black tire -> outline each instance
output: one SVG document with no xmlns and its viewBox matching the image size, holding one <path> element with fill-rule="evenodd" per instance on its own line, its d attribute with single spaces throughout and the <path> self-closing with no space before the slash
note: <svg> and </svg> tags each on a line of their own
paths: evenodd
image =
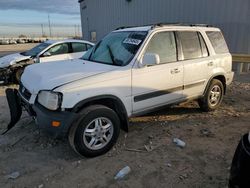
<svg viewBox="0 0 250 188">
<path fill-rule="evenodd" d="M 215 110 L 220 106 L 223 99 L 224 91 L 224 87 L 221 81 L 216 79 L 213 79 L 210 83 L 210 84 L 203 98 L 199 99 L 198 102 L 198 103 L 200 107 L 203 111 L 207 112 Z M 213 89 L 217 89 L 219 93 L 220 91 L 220 96 L 218 97 L 216 101 L 211 99 L 212 97 L 211 98 L 212 93 L 211 92 L 215 90 Z"/>
<path fill-rule="evenodd" d="M 15 72 L 15 83 L 18 84 L 21 82 L 21 77 L 24 71 L 24 68 L 18 68 Z"/>
<path fill-rule="evenodd" d="M 90 157 L 95 157 L 104 154 L 110 150 L 113 147 L 117 140 L 119 136 L 120 132 L 120 120 L 117 114 L 111 109 L 105 106 L 101 105 L 94 105 L 88 107 L 84 109 L 80 112 L 80 118 L 74 123 L 70 129 L 68 136 L 70 145 L 74 149 L 76 153 L 80 154 L 81 156 Z M 111 122 L 113 128 L 112 129 L 112 134 L 109 139 L 110 139 L 106 144 L 105 146 L 99 149 L 92 149 L 88 147 L 91 147 L 87 145 L 85 139 L 88 138 L 84 135 L 86 130 L 91 123 L 92 122 L 98 118 L 105 118 Z M 96 135 L 91 138 L 96 137 Z M 101 145 L 101 141 L 99 141 L 100 143 Z"/>
</svg>

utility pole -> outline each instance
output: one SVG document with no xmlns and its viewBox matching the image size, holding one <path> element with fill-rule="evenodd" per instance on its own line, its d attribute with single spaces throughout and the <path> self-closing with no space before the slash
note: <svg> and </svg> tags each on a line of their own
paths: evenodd
<svg viewBox="0 0 250 188">
<path fill-rule="evenodd" d="M 52 37 L 51 24 L 50 19 L 50 15 L 48 13 L 48 19 L 49 27 L 50 37 Z"/>
<path fill-rule="evenodd" d="M 41 25 L 42 33 L 42 38 L 45 34 L 44 33 L 44 27 L 42 23 Z"/>
<path fill-rule="evenodd" d="M 77 25 L 74 25 L 75 33 L 75 37 L 77 37 Z"/>
<path fill-rule="evenodd" d="M 80 37 L 81 36 L 80 29 L 80 25 L 78 25 L 78 36 Z"/>
</svg>

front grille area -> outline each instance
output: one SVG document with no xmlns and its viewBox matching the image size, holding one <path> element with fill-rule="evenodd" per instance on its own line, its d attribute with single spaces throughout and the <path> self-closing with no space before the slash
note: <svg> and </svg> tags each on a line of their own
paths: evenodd
<svg viewBox="0 0 250 188">
<path fill-rule="evenodd" d="M 28 89 L 25 88 L 22 84 L 21 82 L 20 84 L 19 91 L 23 98 L 24 97 L 28 102 L 30 100 L 31 96 L 31 94 Z"/>
</svg>

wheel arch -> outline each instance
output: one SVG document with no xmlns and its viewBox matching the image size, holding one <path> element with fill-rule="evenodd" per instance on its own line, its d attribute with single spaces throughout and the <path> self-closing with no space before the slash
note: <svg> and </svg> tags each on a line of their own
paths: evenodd
<svg viewBox="0 0 250 188">
<path fill-rule="evenodd" d="M 205 95 L 205 94 L 207 91 L 210 85 L 212 80 L 215 79 L 220 80 L 222 82 L 224 89 L 224 96 L 226 93 L 226 79 L 225 75 L 221 73 L 222 74 L 217 74 L 212 76 L 209 80 L 204 91 L 203 95 Z"/>
<path fill-rule="evenodd" d="M 102 96 L 97 96 L 86 99 L 83 100 L 77 103 L 71 110 L 72 112 L 77 113 L 84 108 L 91 105 L 95 105 L 97 104 L 106 106 L 110 108 L 116 112 L 120 119 L 121 123 L 121 129 L 127 132 L 128 132 L 128 125 L 129 125 L 127 112 L 125 107 L 122 101 L 118 97 L 111 95 L 100 95 Z"/>
</svg>

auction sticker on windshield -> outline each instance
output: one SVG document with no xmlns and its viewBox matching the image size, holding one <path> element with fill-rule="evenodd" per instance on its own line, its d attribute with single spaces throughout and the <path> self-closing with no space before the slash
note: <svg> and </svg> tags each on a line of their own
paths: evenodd
<svg viewBox="0 0 250 188">
<path fill-rule="evenodd" d="M 130 38 L 126 38 L 123 42 L 125 44 L 138 45 L 140 44 L 142 40 Z"/>
</svg>

